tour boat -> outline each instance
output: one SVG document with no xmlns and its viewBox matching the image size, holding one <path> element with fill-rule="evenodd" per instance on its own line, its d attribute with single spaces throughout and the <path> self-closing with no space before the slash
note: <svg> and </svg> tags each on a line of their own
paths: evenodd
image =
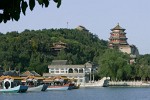
<svg viewBox="0 0 150 100">
<path fill-rule="evenodd" d="M 68 81 L 69 79 L 65 77 L 59 76 L 55 77 L 49 78 L 44 78 L 46 79 L 42 81 L 46 84 L 48 84 L 48 89 L 47 87 L 48 92 L 50 90 L 68 90 L 70 86 L 70 82 Z"/>
<path fill-rule="evenodd" d="M 35 92 L 46 91 L 46 90 L 48 86 L 49 85 L 42 84 L 44 85 L 40 85 L 35 87 L 29 87 L 27 91 L 30 92 Z"/>
<path fill-rule="evenodd" d="M 66 85 L 60 86 L 56 85 L 58 86 L 48 86 L 47 90 L 49 91 L 52 90 L 68 90 L 69 89 L 69 85 L 67 83 Z"/>
<path fill-rule="evenodd" d="M 36 92 L 45 91 L 47 89 L 48 85 L 44 84 L 43 84 L 42 80 L 45 79 L 43 77 L 29 76 L 26 77 L 25 76 L 21 82 L 23 82 L 21 83 L 29 87 L 27 91 L 30 92 Z"/>
<path fill-rule="evenodd" d="M 6 76 L 2 76 L 0 77 L 1 81 L 1 87 L 0 92 L 5 93 L 19 93 L 26 92 L 28 88 L 28 86 L 26 86 L 20 85 L 20 80 L 23 78 L 18 77 Z"/>
<path fill-rule="evenodd" d="M 24 86 L 20 85 L 13 88 L 11 88 L 5 89 L 7 88 L 1 89 L 0 88 L 0 92 L 3 93 L 23 93 L 27 91 L 28 87 L 29 86 Z"/>
<path fill-rule="evenodd" d="M 68 87 L 69 90 L 74 89 L 79 89 L 80 88 L 80 84 L 76 85 L 78 84 L 72 83 L 69 85 L 69 89 Z"/>
</svg>

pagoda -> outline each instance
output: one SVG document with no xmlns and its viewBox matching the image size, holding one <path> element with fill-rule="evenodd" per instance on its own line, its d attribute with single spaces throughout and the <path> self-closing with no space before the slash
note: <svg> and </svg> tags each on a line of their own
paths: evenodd
<svg viewBox="0 0 150 100">
<path fill-rule="evenodd" d="M 62 49 L 66 49 L 67 48 L 67 44 L 61 41 L 57 42 L 52 44 L 54 45 L 51 47 L 54 55 L 57 55 Z"/>
<path fill-rule="evenodd" d="M 118 22 L 117 26 L 111 29 L 112 32 L 110 34 L 109 43 L 108 44 L 109 48 L 110 48 L 114 49 L 112 48 L 118 49 L 122 52 L 129 54 L 131 59 L 130 58 L 130 63 L 135 63 L 135 60 L 139 54 L 137 47 L 134 45 L 129 45 L 127 41 L 128 37 L 127 39 L 125 31 L 127 29 L 122 28 L 119 24 Z"/>
<path fill-rule="evenodd" d="M 113 31 L 109 34 L 111 34 L 109 40 L 109 47 L 112 48 L 118 48 L 120 46 L 127 46 L 128 45 L 126 35 L 125 31 L 124 33 L 125 29 L 121 27 L 120 26 L 118 22 L 118 25 L 110 30 Z"/>
</svg>

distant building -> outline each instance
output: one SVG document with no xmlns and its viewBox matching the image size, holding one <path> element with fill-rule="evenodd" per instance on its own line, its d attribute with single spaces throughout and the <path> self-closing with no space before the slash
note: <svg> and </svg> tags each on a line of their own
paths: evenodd
<svg viewBox="0 0 150 100">
<path fill-rule="evenodd" d="M 61 41 L 57 42 L 52 44 L 54 45 L 51 47 L 54 53 L 54 55 L 57 55 L 59 51 L 60 52 L 62 49 L 66 49 L 67 48 L 67 44 Z"/>
<path fill-rule="evenodd" d="M 93 66 L 90 62 L 88 62 L 82 65 L 68 65 L 67 60 L 53 60 L 51 64 L 52 65 L 48 65 L 49 73 L 44 73 L 43 76 L 46 77 L 51 77 L 62 76 L 66 76 L 68 78 L 73 79 L 77 79 L 77 82 L 83 84 L 84 82 L 87 83 L 91 81 L 92 77 L 92 72 L 94 67 Z"/>
<path fill-rule="evenodd" d="M 134 60 L 139 54 L 137 47 L 134 45 L 129 45 L 127 41 L 128 38 L 126 36 L 125 29 L 121 27 L 120 27 L 119 23 L 118 25 L 110 30 L 113 32 L 110 33 L 109 44 L 108 43 L 110 49 L 111 48 L 116 48 L 125 53 L 130 54 L 131 58 L 130 63 L 134 63 L 136 61 Z"/>
<path fill-rule="evenodd" d="M 83 26 L 79 25 L 76 29 L 81 31 L 85 31 L 88 32 L 90 31 Z"/>
</svg>

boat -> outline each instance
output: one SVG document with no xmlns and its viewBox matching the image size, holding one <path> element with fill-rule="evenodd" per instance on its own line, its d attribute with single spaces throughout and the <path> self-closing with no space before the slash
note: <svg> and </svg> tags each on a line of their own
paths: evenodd
<svg viewBox="0 0 150 100">
<path fill-rule="evenodd" d="M 35 86 L 37 87 L 32 87 L 28 88 L 28 90 L 26 91 L 31 92 L 35 92 L 46 91 L 46 90 L 48 86 L 49 85 L 42 84 L 44 85 Z"/>
<path fill-rule="evenodd" d="M 80 87 L 80 85 L 76 85 L 78 86 L 73 87 L 73 89 L 79 89 Z"/>
<path fill-rule="evenodd" d="M 59 85 L 53 86 L 48 86 L 47 90 L 49 91 L 52 90 L 68 90 L 69 89 L 69 85 L 67 83 L 66 85 L 60 86 Z"/>
<path fill-rule="evenodd" d="M 25 76 L 21 82 L 23 82 L 21 83 L 29 87 L 27 91 L 30 92 L 35 92 L 46 91 L 46 90 L 48 86 L 47 84 L 43 84 L 43 82 L 42 82 L 44 78 L 42 77 L 31 76 L 27 76 L 26 78 Z"/>
<path fill-rule="evenodd" d="M 48 85 L 46 84 L 44 84 L 42 90 L 40 91 L 46 91 L 48 87 Z"/>
<path fill-rule="evenodd" d="M 48 91 L 53 90 L 68 90 L 70 85 L 70 83 L 68 83 L 68 79 L 65 79 L 61 77 L 55 77 L 51 78 L 44 78 L 46 79 L 42 81 L 49 86 L 48 87 L 47 89 Z"/>
<path fill-rule="evenodd" d="M 69 83 L 70 81 L 69 90 L 74 89 L 79 89 L 80 87 L 80 83 L 77 83 L 77 79 L 73 79 L 75 78 L 71 79 L 70 79 Z"/>
<path fill-rule="evenodd" d="M 78 84 L 73 84 L 69 86 L 69 90 L 72 89 L 79 89 L 80 88 L 80 84 L 76 85 Z"/>
<path fill-rule="evenodd" d="M 21 84 L 19 82 L 21 81 L 18 81 L 22 79 L 19 77 L 4 76 L 2 76 L 0 77 L 1 81 L 1 87 L 0 92 L 3 93 L 22 93 L 27 91 L 28 87 L 28 86 L 19 85 Z"/>
<path fill-rule="evenodd" d="M 0 93 L 23 93 L 27 91 L 28 88 L 29 87 L 20 85 L 13 88 L 11 88 L 5 89 L 7 88 L 3 89 L 0 89 Z"/>
</svg>

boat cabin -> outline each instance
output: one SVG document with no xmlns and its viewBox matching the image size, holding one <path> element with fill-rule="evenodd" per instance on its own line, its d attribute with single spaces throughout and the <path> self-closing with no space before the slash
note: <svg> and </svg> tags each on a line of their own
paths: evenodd
<svg viewBox="0 0 150 100">
<path fill-rule="evenodd" d="M 20 77 L 6 76 L 1 76 L 0 79 L 0 87 L 4 89 L 7 89 L 12 88 L 21 84 L 21 82 L 22 78 Z"/>
</svg>

